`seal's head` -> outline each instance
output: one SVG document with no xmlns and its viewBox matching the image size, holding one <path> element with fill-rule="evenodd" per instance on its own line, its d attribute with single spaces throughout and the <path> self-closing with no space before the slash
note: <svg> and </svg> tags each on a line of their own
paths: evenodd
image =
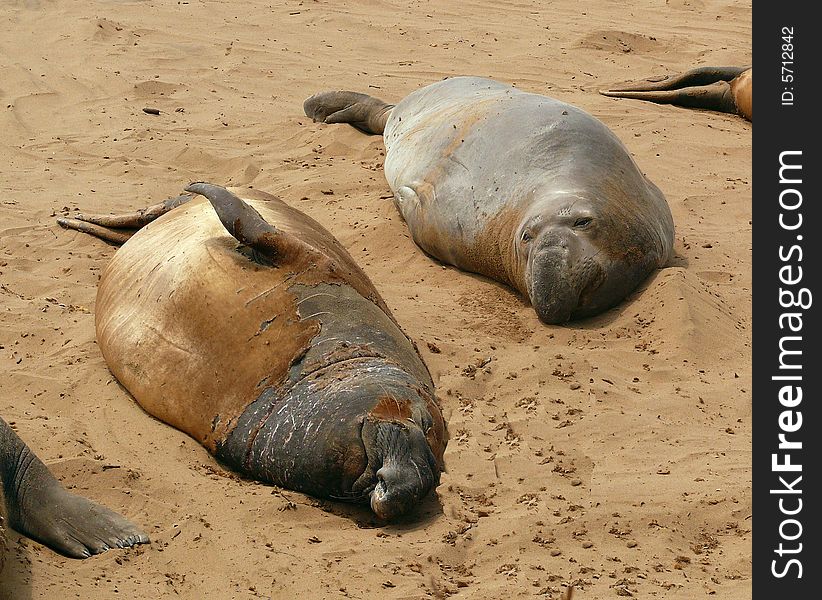
<svg viewBox="0 0 822 600">
<path fill-rule="evenodd" d="M 370 505 L 375 514 L 381 519 L 390 520 L 409 512 L 436 486 L 439 480 L 439 468 L 420 426 L 413 422 L 378 421 L 366 423 L 363 428 L 363 439 L 369 458 L 373 457 L 378 468 L 365 474 L 371 481 L 367 483 L 367 489 L 373 487 L 370 492 Z"/>
<path fill-rule="evenodd" d="M 220 445 L 217 454 L 225 463 L 242 465 L 245 471 L 260 479 L 320 497 L 358 503 L 368 503 L 379 518 L 391 520 L 409 512 L 438 485 L 447 439 L 447 429 L 429 381 L 423 381 L 394 362 L 382 357 L 364 356 L 347 358 L 318 368 L 314 365 L 310 374 L 302 378 L 283 395 L 275 388 L 269 388 L 244 413 L 224 444 Z M 349 355 L 356 352 L 351 344 L 347 349 Z"/>
<path fill-rule="evenodd" d="M 225 441 L 219 445 L 216 454 L 222 461 L 264 481 L 320 497 L 349 502 L 369 504 L 379 518 L 388 521 L 410 512 L 438 485 L 447 439 L 447 429 L 426 371 L 413 373 L 386 357 L 355 355 L 372 350 L 367 346 L 348 341 L 335 348 L 343 353 L 342 358 L 332 352 L 321 354 L 319 363 L 310 353 L 292 368 L 300 373 L 299 379 L 284 391 L 278 386 L 269 387 L 246 409 Z M 358 340 L 357 334 L 351 332 L 348 340 Z M 322 342 L 313 349 L 326 347 Z"/>
<path fill-rule="evenodd" d="M 362 456 L 356 460 L 346 461 L 352 476 L 351 483 L 342 485 L 348 488 L 353 499 L 367 501 L 376 515 L 385 520 L 391 520 L 411 511 L 432 490 L 438 485 L 447 435 L 444 421 L 431 391 L 413 380 L 410 375 L 394 365 L 371 359 L 348 369 L 357 371 L 347 385 L 339 387 L 351 393 L 347 405 L 359 404 L 365 415 L 349 425 L 357 427 L 357 447 L 364 449 L 364 456 L 352 451 L 355 445 L 349 444 L 348 450 L 350 457 Z"/>
<path fill-rule="evenodd" d="M 614 209 L 614 203 L 605 203 L 570 194 L 564 194 L 544 203 L 536 203 L 521 222 L 515 236 L 515 250 L 522 273 L 522 292 L 528 296 L 541 321 L 548 324 L 558 324 L 599 313 L 618 303 L 655 269 L 667 260 L 659 224 L 638 214 L 620 213 Z"/>
</svg>

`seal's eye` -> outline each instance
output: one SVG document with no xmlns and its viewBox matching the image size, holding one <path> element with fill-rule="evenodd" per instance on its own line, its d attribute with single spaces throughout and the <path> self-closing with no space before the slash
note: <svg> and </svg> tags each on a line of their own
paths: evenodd
<svg viewBox="0 0 822 600">
<path fill-rule="evenodd" d="M 521 235 L 521 240 L 523 243 L 527 243 L 531 241 L 533 238 L 533 236 L 529 229 L 524 229 Z"/>
<path fill-rule="evenodd" d="M 591 217 L 581 217 L 583 218 L 578 218 L 574 223 L 573 227 L 576 228 L 583 228 L 589 225 L 593 220 Z"/>
</svg>

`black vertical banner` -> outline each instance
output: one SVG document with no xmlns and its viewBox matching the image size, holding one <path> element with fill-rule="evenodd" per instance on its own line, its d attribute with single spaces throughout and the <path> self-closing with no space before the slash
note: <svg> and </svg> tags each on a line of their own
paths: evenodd
<svg viewBox="0 0 822 600">
<path fill-rule="evenodd" d="M 822 567 L 820 563 L 822 538 L 819 526 L 822 425 L 819 382 L 822 377 L 819 308 L 822 304 L 819 282 L 822 277 L 822 220 L 820 216 L 820 133 L 817 87 L 818 59 L 822 50 L 818 21 L 812 14 L 813 2 L 757 2 L 753 11 L 753 50 L 758 76 L 756 97 L 757 117 L 753 135 L 753 429 L 753 587 L 755 599 L 819 597 Z"/>
</svg>

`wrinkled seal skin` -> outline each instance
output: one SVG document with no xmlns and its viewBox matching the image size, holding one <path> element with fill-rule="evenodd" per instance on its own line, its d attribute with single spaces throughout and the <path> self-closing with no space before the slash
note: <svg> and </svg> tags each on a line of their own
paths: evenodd
<svg viewBox="0 0 822 600">
<path fill-rule="evenodd" d="M 68 492 L 51 473 L 46 466 L 4 420 L 0 417 L 0 491 L 9 525 L 18 532 L 47 546 L 56 552 L 72 558 L 87 558 L 115 547 L 122 548 L 149 542 L 148 536 L 126 518 L 85 498 Z M 0 516 L 0 575 L 4 565 L 6 542 L 3 526 L 4 519 Z"/>
<path fill-rule="evenodd" d="M 654 270 L 665 265 L 672 253 L 674 229 L 670 210 L 662 193 L 640 171 L 621 142 L 602 123 L 580 109 L 545 96 L 524 92 L 499 82 L 475 77 L 455 77 L 424 87 L 401 100 L 395 107 L 384 103 L 366 105 L 352 92 L 323 92 L 308 99 L 304 106 L 307 115 L 325 122 L 351 122 L 365 130 L 381 116 L 385 128 L 371 127 L 370 131 L 383 134 L 386 151 L 384 171 L 398 208 L 416 242 L 426 253 L 464 270 L 479 273 L 514 287 L 529 299 L 543 323 L 557 323 L 597 314 L 617 304 Z"/>
<path fill-rule="evenodd" d="M 101 277 L 96 304 L 97 341 L 112 372 L 147 412 L 191 435 L 227 465 L 251 477 L 319 497 L 369 502 L 378 516 L 389 519 L 411 510 L 439 481 L 447 435 L 428 371 L 411 341 L 403 333 L 370 281 L 336 239 L 316 222 L 271 195 L 252 190 L 230 190 L 198 182 L 186 190 L 208 196 L 215 208 L 202 198 L 194 199 L 147 224 L 119 249 Z"/>
<path fill-rule="evenodd" d="M 700 67 L 671 78 L 651 79 L 641 83 L 625 85 L 621 87 L 608 90 L 600 90 L 601 94 L 612 97 L 635 99 L 736 114 L 752 122 L 752 67 Z"/>
</svg>

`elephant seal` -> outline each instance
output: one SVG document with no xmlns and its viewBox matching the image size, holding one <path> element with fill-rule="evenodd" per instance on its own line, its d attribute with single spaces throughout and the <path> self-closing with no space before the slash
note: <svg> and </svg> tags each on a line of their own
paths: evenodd
<svg viewBox="0 0 822 600">
<path fill-rule="evenodd" d="M 101 276 L 95 308 L 97 341 L 110 370 L 147 412 L 190 435 L 228 466 L 247 476 L 318 497 L 357 502 L 368 501 L 378 517 L 388 520 L 410 511 L 439 481 L 447 434 L 429 373 L 416 348 L 399 327 L 376 289 L 339 242 L 316 222 L 272 195 L 253 190 L 228 189 L 196 182 L 185 189 L 208 199 L 184 196 L 127 216 L 62 218 L 59 224 L 92 233 L 116 242 L 130 234 L 114 232 L 110 227 L 142 227 L 119 249 Z"/>
<path fill-rule="evenodd" d="M 467 271 L 475 272 L 512 286 L 528 298 L 542 321 L 549 324 L 594 315 L 617 304 L 655 269 L 666 264 L 672 252 L 674 229 L 670 210 L 661 191 L 641 173 L 624 146 L 604 124 L 582 110 L 549 97 L 525 92 L 493 80 L 475 77 L 453 77 L 415 91 L 394 106 L 362 94 L 350 92 L 322 92 L 305 100 L 304 112 L 316 121 L 331 123 L 347 122 L 366 132 L 383 134 L 386 151 L 384 170 L 397 207 L 418 246 L 433 257 Z"/>
<path fill-rule="evenodd" d="M 122 548 L 149 542 L 149 538 L 130 521 L 102 506 L 66 491 L 43 463 L 4 420 L 0 417 L 0 480 L 8 523 L 13 529 L 61 554 L 73 558 L 86 558 L 115 547 Z M 0 517 L 0 573 L 5 559 L 5 538 Z"/>
<path fill-rule="evenodd" d="M 752 122 L 752 67 L 700 67 L 677 76 L 668 78 L 649 79 L 645 82 L 607 90 L 600 90 L 601 94 L 612 97 L 644 100 L 659 103 L 706 109 L 722 112 L 736 114 Z"/>
</svg>

